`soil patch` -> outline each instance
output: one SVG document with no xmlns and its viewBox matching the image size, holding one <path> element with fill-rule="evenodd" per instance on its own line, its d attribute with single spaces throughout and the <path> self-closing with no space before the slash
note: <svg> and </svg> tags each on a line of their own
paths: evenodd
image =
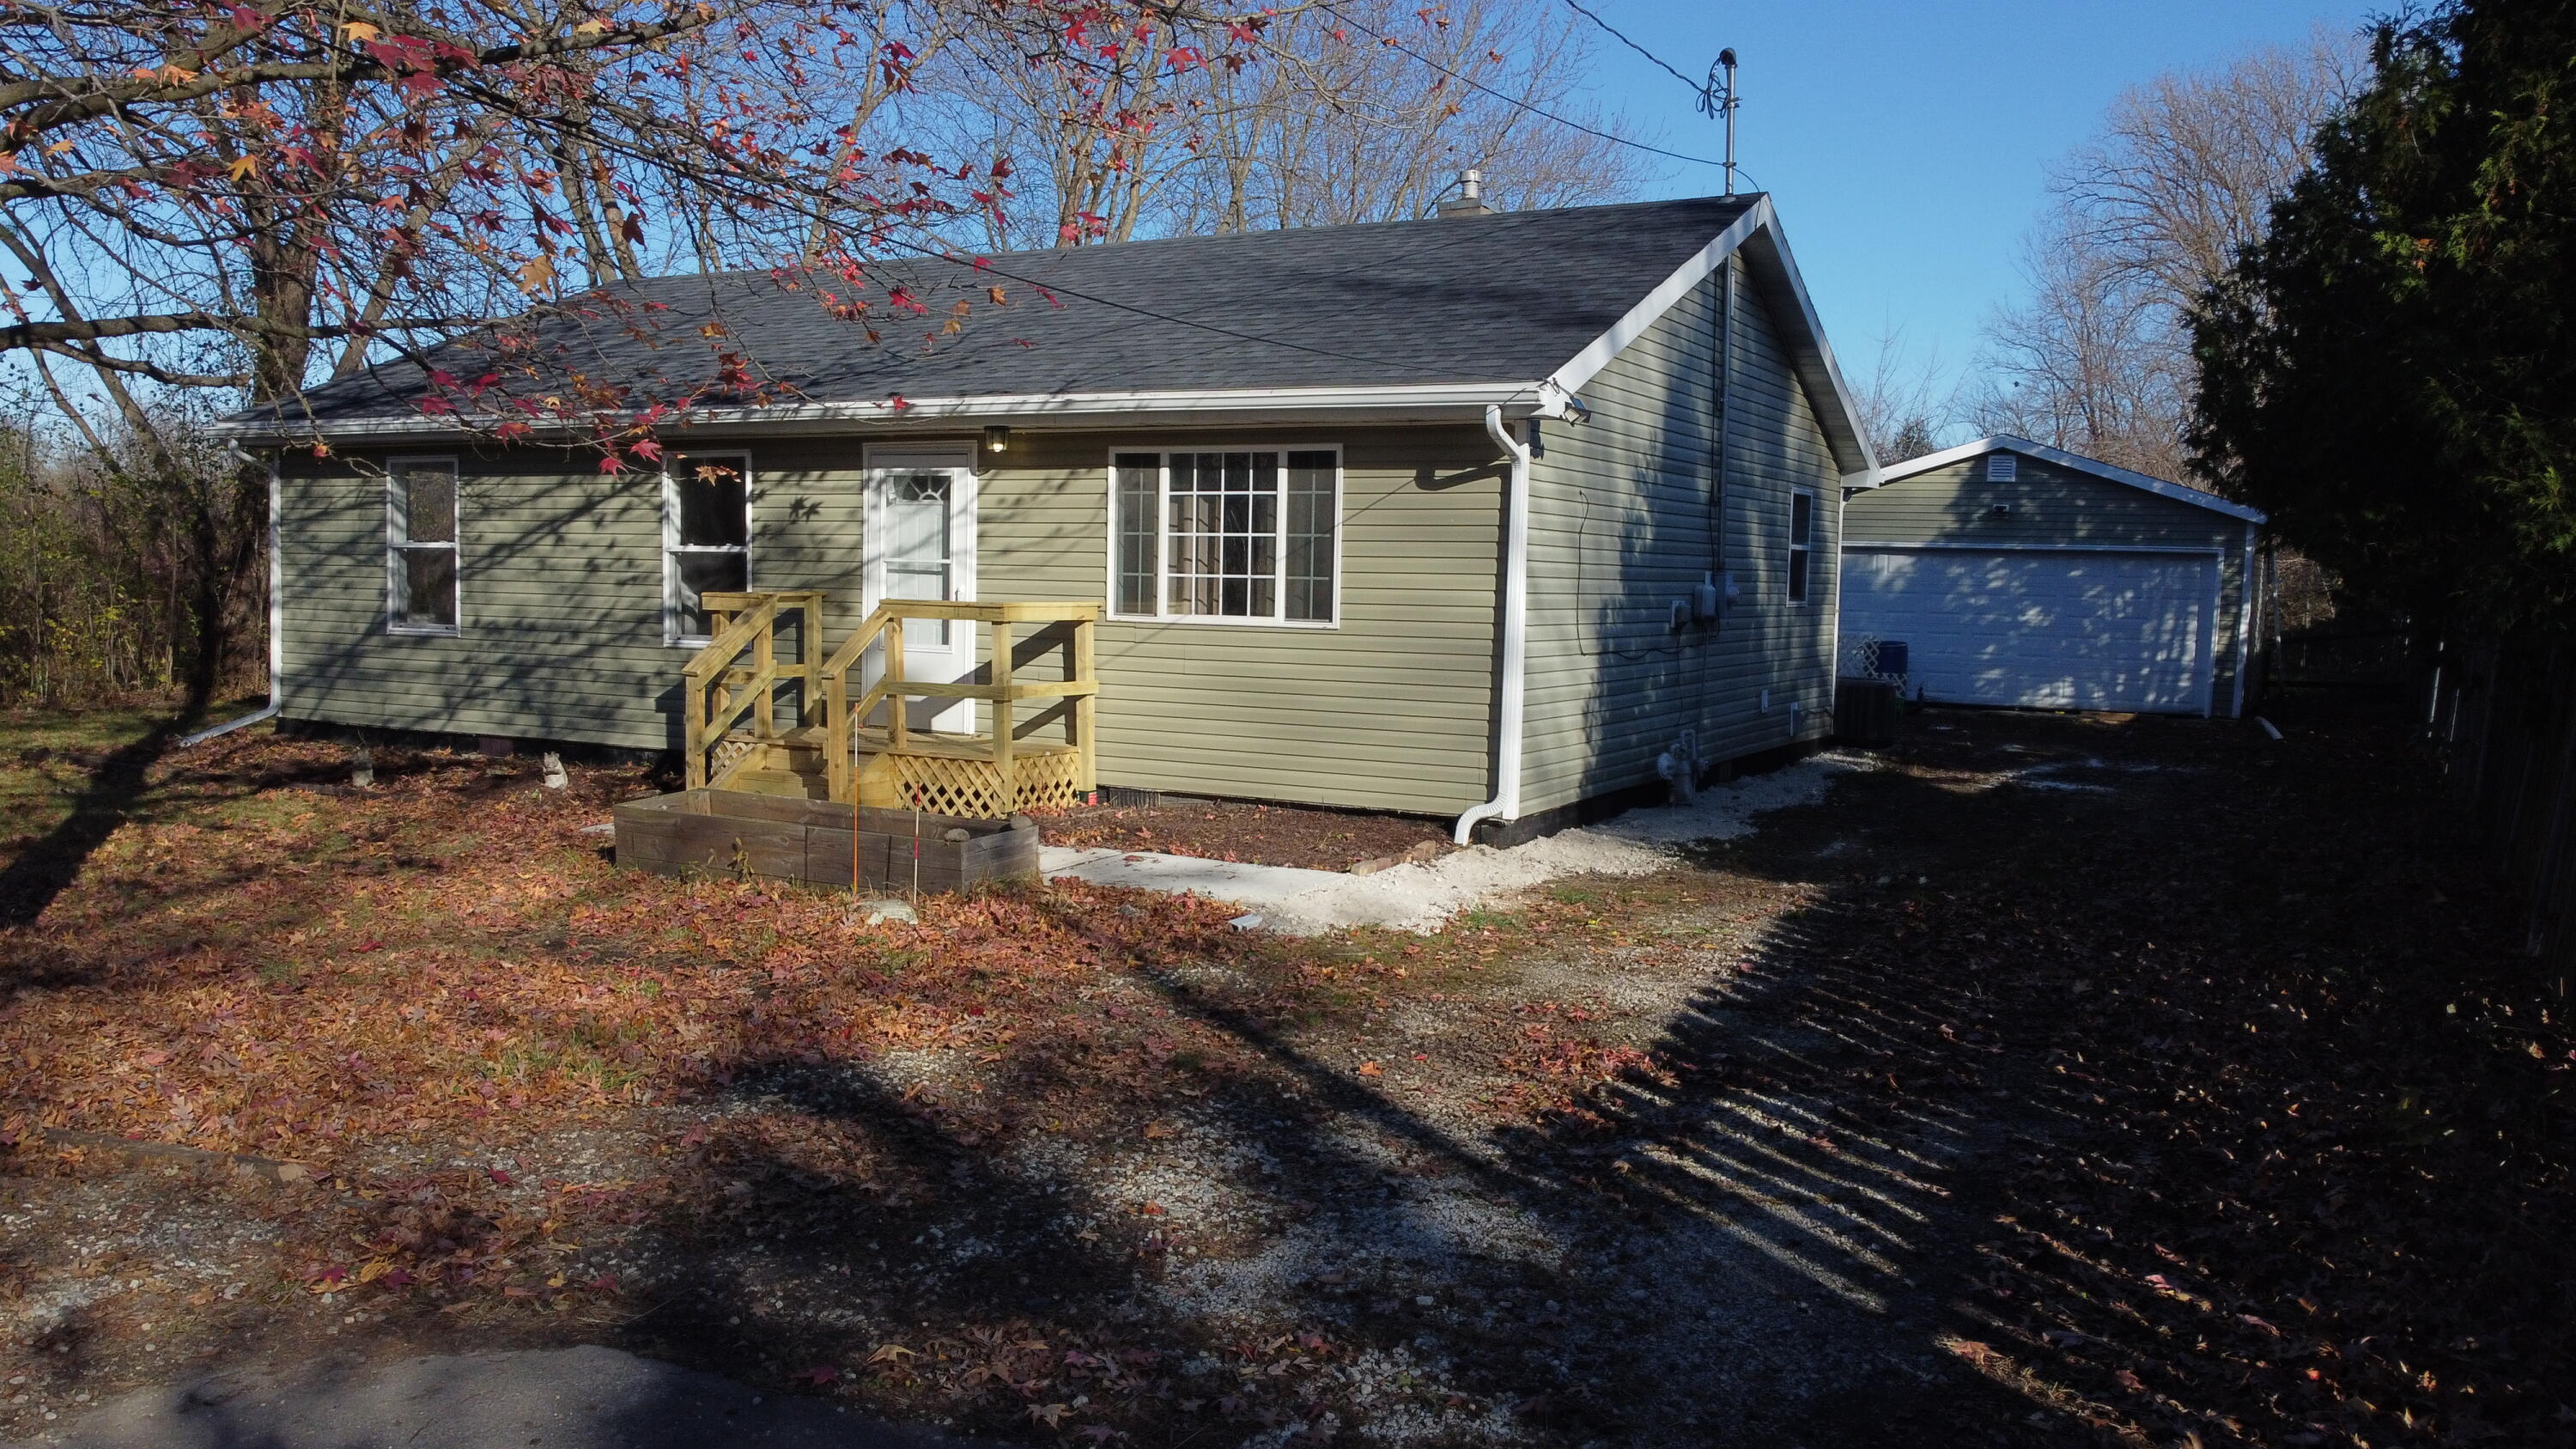
<svg viewBox="0 0 2576 1449">
<path fill-rule="evenodd" d="M 1085 806 L 1042 818 L 1043 837 L 1047 845 L 1157 852 L 1228 861 L 1338 871 L 1366 862 L 1399 857 L 1426 846 L 1438 851 L 1448 848 L 1448 824 L 1424 818 L 1240 802 L 1165 803 L 1154 806 Z"/>
</svg>

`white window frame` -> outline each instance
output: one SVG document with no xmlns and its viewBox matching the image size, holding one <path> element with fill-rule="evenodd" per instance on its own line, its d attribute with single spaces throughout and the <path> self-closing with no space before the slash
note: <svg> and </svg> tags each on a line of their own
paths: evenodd
<svg viewBox="0 0 2576 1449">
<path fill-rule="evenodd" d="M 1341 626 L 1344 603 L 1344 543 L 1346 532 L 1346 459 L 1340 442 L 1308 441 L 1182 445 L 1155 443 L 1109 448 L 1103 474 L 1106 503 L 1105 616 L 1111 620 L 1201 626 L 1333 631 Z M 1269 617 L 1169 613 L 1170 551 L 1169 540 L 1170 458 L 1174 453 L 1191 454 L 1211 452 L 1276 453 L 1284 471 L 1289 453 L 1326 451 L 1333 455 L 1331 590 L 1333 607 L 1327 620 L 1286 619 L 1287 514 L 1283 482 L 1274 578 L 1275 613 Z M 1153 613 L 1130 613 L 1119 608 L 1117 460 L 1120 455 L 1151 454 L 1158 458 L 1155 516 L 1156 551 Z"/>
<path fill-rule="evenodd" d="M 678 556 L 684 546 L 679 542 L 680 518 L 678 480 L 671 470 L 674 459 L 738 460 L 744 480 L 744 544 L 740 546 L 686 546 L 688 551 L 704 553 L 740 553 L 744 559 L 744 591 L 755 589 L 751 540 L 754 536 L 756 481 L 751 452 L 740 449 L 691 449 L 665 452 L 661 476 L 662 510 L 663 627 L 666 646 L 701 649 L 712 642 L 712 635 L 690 635 L 683 632 L 683 608 Z"/>
<path fill-rule="evenodd" d="M 460 460 L 452 455 L 399 455 L 385 459 L 387 589 L 385 615 L 387 634 L 414 637 L 460 637 L 464 621 L 462 551 L 464 504 Z M 448 626 L 403 622 L 408 585 L 406 556 L 410 551 L 445 548 L 453 557 L 454 623 Z M 453 538 L 445 542 L 415 542 L 408 537 L 408 489 L 402 478 L 407 469 L 426 466 L 444 466 L 452 479 Z"/>
<path fill-rule="evenodd" d="M 1817 546 L 1819 503 L 1817 492 L 1803 488 L 1792 490 L 1784 530 L 1787 540 L 1787 560 L 1784 564 L 1784 598 L 1789 606 L 1803 608 L 1812 605 L 1816 591 L 1815 573 L 1817 556 L 1823 551 Z M 1803 498 L 1808 502 L 1808 537 L 1803 543 L 1796 536 L 1797 501 Z M 1792 586 L 1797 577 L 1796 558 L 1805 555 L 1806 569 L 1803 589 L 1792 592 Z"/>
</svg>

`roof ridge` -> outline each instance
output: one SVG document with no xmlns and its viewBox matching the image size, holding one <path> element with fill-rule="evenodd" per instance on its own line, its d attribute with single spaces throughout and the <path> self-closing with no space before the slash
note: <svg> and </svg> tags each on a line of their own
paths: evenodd
<svg viewBox="0 0 2576 1449">
<path fill-rule="evenodd" d="M 1718 204 L 1749 208 L 1768 193 L 1742 192 L 1729 196 L 1698 196 L 1492 212 L 1484 215 L 1419 217 L 1157 236 L 1010 251 L 960 251 L 953 254 L 931 251 L 925 244 L 911 256 L 873 259 L 879 262 L 943 262 L 960 266 L 1018 258 L 1061 259 L 1188 244 L 1250 243 L 1265 239 L 1304 237 L 1329 232 L 1355 232 L 1418 226 L 1483 227 L 1498 223 L 1562 216 Z M 769 266 L 735 268 L 713 272 L 673 272 L 632 279 L 630 285 L 667 281 L 744 279 L 765 278 L 796 264 L 784 263 Z"/>
</svg>

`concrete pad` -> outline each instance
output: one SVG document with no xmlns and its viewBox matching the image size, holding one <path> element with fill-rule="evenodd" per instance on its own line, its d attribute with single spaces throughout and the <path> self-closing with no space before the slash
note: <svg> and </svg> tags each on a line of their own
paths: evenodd
<svg viewBox="0 0 2576 1449">
<path fill-rule="evenodd" d="M 1041 850 L 1041 869 L 1050 879 L 1071 878 L 1102 885 L 1199 896 L 1259 908 L 1277 907 L 1303 896 L 1356 878 L 1341 872 L 1222 861 L 1158 853 L 1048 847 Z"/>
<path fill-rule="evenodd" d="M 1158 853 L 1052 847 L 1041 850 L 1041 869 L 1049 879 L 1077 879 L 1105 886 L 1193 895 L 1254 908 L 1271 928 L 1300 936 L 1369 925 L 1427 933 L 1438 930 L 1458 912 L 1503 895 L 1577 873 L 1640 875 L 1670 866 L 1680 846 L 1746 835 L 1759 813 L 1815 802 L 1842 772 L 1873 767 L 1867 757 L 1822 755 L 1781 770 L 1702 791 L 1691 805 L 1644 809 L 1506 849 L 1468 847 L 1429 862 L 1396 866 L 1367 875 L 1209 860 Z"/>
<path fill-rule="evenodd" d="M 968 1449 L 969 1442 L 858 1416 L 817 1398 L 757 1393 L 736 1382 L 596 1345 L 569 1349 L 418 1358 L 371 1369 L 322 1363 L 282 1378 L 225 1374 L 122 1396 L 60 1431 L 19 1444 L 88 1449 L 354 1449 L 358 1446 L 402 1446 L 408 1449 L 705 1449 L 709 1446 L 757 1446 L 761 1449 Z"/>
</svg>

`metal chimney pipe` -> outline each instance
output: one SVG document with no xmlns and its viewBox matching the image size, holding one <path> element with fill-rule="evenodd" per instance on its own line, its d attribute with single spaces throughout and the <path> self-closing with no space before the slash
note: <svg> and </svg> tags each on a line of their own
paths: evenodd
<svg viewBox="0 0 2576 1449">
<path fill-rule="evenodd" d="M 1437 202 L 1435 208 L 1436 214 L 1443 217 L 1478 216 L 1491 214 L 1492 209 L 1482 198 L 1483 171 L 1469 167 L 1459 172 L 1456 184 L 1457 194 L 1454 198 L 1444 194 Z"/>
</svg>

